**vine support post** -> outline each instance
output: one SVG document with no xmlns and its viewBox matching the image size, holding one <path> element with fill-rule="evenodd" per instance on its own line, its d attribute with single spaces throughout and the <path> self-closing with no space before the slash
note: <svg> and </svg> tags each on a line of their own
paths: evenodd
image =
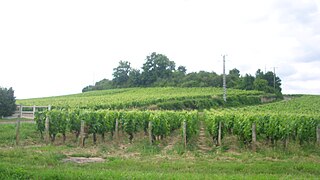
<svg viewBox="0 0 320 180">
<path fill-rule="evenodd" d="M 317 127 L 317 144 L 320 145 L 320 124 L 318 124 Z"/>
<path fill-rule="evenodd" d="M 33 107 L 33 119 L 35 116 L 36 106 L 34 104 Z"/>
<path fill-rule="evenodd" d="M 16 145 L 18 146 L 19 145 L 20 137 L 20 120 L 17 120 L 16 129 Z"/>
<path fill-rule="evenodd" d="M 148 125 L 148 129 L 149 141 L 150 145 L 154 144 L 153 143 L 152 134 L 152 121 L 149 121 Z"/>
<path fill-rule="evenodd" d="M 47 114 L 45 121 L 45 140 L 46 144 L 49 144 L 50 140 L 49 125 L 49 118 Z"/>
<path fill-rule="evenodd" d="M 186 134 L 187 126 L 186 128 L 187 124 L 185 120 L 183 122 L 183 134 L 184 146 L 186 149 L 187 145 L 187 132 Z"/>
<path fill-rule="evenodd" d="M 256 149 L 256 125 L 255 121 L 252 125 L 252 149 L 255 153 Z"/>
<path fill-rule="evenodd" d="M 22 110 L 23 106 L 21 105 L 19 105 L 19 118 L 22 118 Z"/>
<path fill-rule="evenodd" d="M 119 137 L 118 128 L 119 124 L 118 119 L 116 119 L 115 126 L 115 138 L 118 142 Z"/>
<path fill-rule="evenodd" d="M 222 125 L 221 121 L 219 121 L 218 130 L 218 138 L 217 145 L 220 146 L 221 146 L 222 142 L 221 143 L 222 135 Z"/>
<path fill-rule="evenodd" d="M 80 146 L 80 147 L 84 147 L 85 143 L 85 131 L 84 133 L 85 121 L 83 120 L 81 120 L 80 135 L 80 144 L 79 142 Z"/>
</svg>

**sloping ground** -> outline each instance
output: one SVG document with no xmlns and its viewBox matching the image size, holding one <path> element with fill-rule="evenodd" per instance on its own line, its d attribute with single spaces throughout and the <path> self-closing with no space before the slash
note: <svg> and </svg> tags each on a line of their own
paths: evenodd
<svg viewBox="0 0 320 180">
<path fill-rule="evenodd" d="M 199 107 L 209 104 L 214 104 L 221 105 L 222 101 L 222 96 L 223 90 L 220 88 L 181 88 L 167 87 L 165 88 L 139 88 L 117 89 L 111 90 L 95 91 L 72 95 L 42 98 L 19 100 L 17 102 L 18 104 L 27 105 L 50 105 L 58 107 L 74 107 L 100 109 L 115 109 L 138 108 L 148 108 L 153 105 L 159 109 L 172 109 L 172 107 L 177 107 L 177 105 L 181 105 L 181 109 L 198 109 L 193 105 L 204 104 Z M 251 100 L 256 97 L 255 101 L 259 100 L 260 96 L 265 95 L 263 92 L 255 91 L 247 91 L 232 89 L 228 89 L 228 96 L 229 98 L 241 96 L 244 97 L 251 97 Z"/>
</svg>

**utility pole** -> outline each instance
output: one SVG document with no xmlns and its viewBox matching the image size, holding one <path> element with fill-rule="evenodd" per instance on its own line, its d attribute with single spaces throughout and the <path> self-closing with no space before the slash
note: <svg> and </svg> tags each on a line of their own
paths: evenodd
<svg viewBox="0 0 320 180">
<path fill-rule="evenodd" d="M 222 55 L 223 57 L 223 91 L 224 91 L 223 95 L 223 99 L 226 103 L 226 92 L 227 94 L 226 90 L 227 92 L 226 87 L 226 80 L 225 65 L 225 56 L 227 55 Z"/>
<path fill-rule="evenodd" d="M 275 69 L 278 67 L 273 67 L 274 79 L 274 90 L 276 93 L 276 74 Z"/>
</svg>

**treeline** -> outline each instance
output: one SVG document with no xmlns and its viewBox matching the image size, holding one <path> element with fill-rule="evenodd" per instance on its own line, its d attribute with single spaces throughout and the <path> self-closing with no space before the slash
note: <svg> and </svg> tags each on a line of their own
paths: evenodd
<svg viewBox="0 0 320 180">
<path fill-rule="evenodd" d="M 146 60 L 141 69 L 135 69 L 131 67 L 131 63 L 127 61 L 120 61 L 118 67 L 113 69 L 113 80 L 106 79 L 96 82 L 94 86 L 91 85 L 83 88 L 82 92 L 97 90 L 134 87 L 222 87 L 223 81 L 223 76 L 216 73 L 203 71 L 187 73 L 187 70 L 185 66 L 178 66 L 177 69 L 174 61 L 170 61 L 167 56 L 153 52 L 150 56 L 147 56 Z M 273 74 L 271 71 L 265 73 L 258 69 L 255 75 L 247 74 L 241 77 L 239 69 L 233 68 L 235 69 L 230 70 L 226 77 L 227 87 L 231 88 L 247 90 L 258 90 L 270 93 L 281 94 L 281 79 Z"/>
</svg>

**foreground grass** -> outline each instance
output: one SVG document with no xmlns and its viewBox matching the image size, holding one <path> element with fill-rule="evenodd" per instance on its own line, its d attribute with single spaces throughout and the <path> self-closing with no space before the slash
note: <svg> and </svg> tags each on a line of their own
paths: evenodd
<svg viewBox="0 0 320 180">
<path fill-rule="evenodd" d="M 216 178 L 221 179 L 230 178 L 275 179 L 281 178 L 290 179 L 295 179 L 316 178 L 320 177 L 319 158 L 311 161 L 311 157 L 290 158 L 281 160 L 270 159 L 266 158 L 259 154 L 252 154 L 244 153 L 237 157 L 231 158 L 231 154 L 211 155 L 203 157 L 193 157 L 189 155 L 180 156 L 176 155 L 167 156 L 163 157 L 159 156 L 149 155 L 127 158 L 121 157 L 105 157 L 106 161 L 102 163 L 83 164 L 65 163 L 61 160 L 67 156 L 63 153 L 67 150 L 72 150 L 75 148 L 64 146 L 44 146 L 46 147 L 15 148 L 11 149 L 1 150 L 0 155 L 0 177 L 4 179 L 16 178 L 21 179 L 115 179 L 130 179 L 134 178 L 143 179 L 209 179 Z"/>
<path fill-rule="evenodd" d="M 292 149 L 284 150 L 278 147 L 260 149 L 257 153 L 253 153 L 249 150 L 245 148 L 240 148 L 234 151 L 225 150 L 227 147 L 218 148 L 206 153 L 199 153 L 192 144 L 186 152 L 180 143 L 175 144 L 170 150 L 164 151 L 164 145 L 154 146 L 148 145 L 147 139 L 135 140 L 134 144 L 130 144 L 125 140 L 119 143 L 113 143 L 109 141 L 94 146 L 89 140 L 86 148 L 77 148 L 76 143 L 71 140 L 64 145 L 46 145 L 43 143 L 35 129 L 36 124 L 22 124 L 21 131 L 21 146 L 14 146 L 15 124 L 1 125 L 0 126 L 0 179 L 135 179 L 235 179 L 316 179 L 320 177 L 320 149 L 312 145 L 300 147 L 292 146 Z M 63 162 L 63 159 L 69 156 L 94 157 L 102 157 L 106 162 L 98 163 L 79 164 L 68 162 Z"/>
<path fill-rule="evenodd" d="M 40 139 L 39 136 L 39 134 L 36 130 L 36 124 L 25 123 L 21 122 L 20 125 L 20 137 L 21 145 L 32 145 L 38 143 Z M 15 145 L 16 123 L 12 124 L 0 124 L 0 147 L 13 146 Z"/>
</svg>

